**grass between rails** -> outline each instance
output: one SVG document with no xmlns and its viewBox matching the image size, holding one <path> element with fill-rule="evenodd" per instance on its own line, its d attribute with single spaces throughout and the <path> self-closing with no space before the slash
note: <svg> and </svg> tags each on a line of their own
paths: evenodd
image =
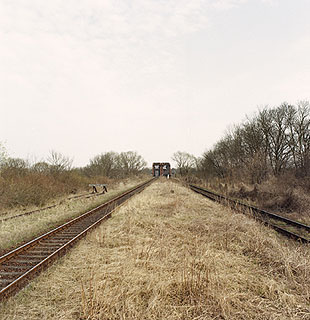
<svg viewBox="0 0 310 320">
<path fill-rule="evenodd" d="M 175 183 L 157 181 L 118 210 L 109 221 L 90 234 L 66 257 L 43 274 L 24 290 L 4 304 L 0 310 L 3 319 L 178 319 L 310 319 L 310 276 L 310 255 L 308 246 L 301 246 L 278 235 L 272 230 L 241 214 L 233 213 L 219 205 L 206 199 Z"/>
<path fill-rule="evenodd" d="M 9 249 L 30 240 L 39 235 L 70 220 L 103 203 L 108 201 L 131 188 L 141 182 L 141 181 L 132 180 L 125 184 L 121 183 L 116 186 L 109 188 L 109 192 L 103 195 L 96 197 L 76 199 L 74 200 L 66 200 L 58 206 L 39 212 L 9 220 L 0 222 L 0 254 L 2 254 Z"/>
</svg>

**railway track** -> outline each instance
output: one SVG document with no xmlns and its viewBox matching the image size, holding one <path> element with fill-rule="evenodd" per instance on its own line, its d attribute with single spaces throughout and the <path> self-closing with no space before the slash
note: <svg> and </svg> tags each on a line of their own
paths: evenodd
<svg viewBox="0 0 310 320">
<path fill-rule="evenodd" d="M 19 214 L 12 216 L 0 219 L 0 223 L 3 222 L 17 218 L 25 216 L 30 215 L 44 211 L 49 209 L 54 208 L 58 206 L 63 202 L 61 200 L 60 202 L 46 207 L 30 211 Z M 85 194 L 77 195 L 66 198 L 68 200 L 73 200 L 83 198 L 89 198 L 103 195 L 106 193 L 100 193 L 96 194 L 90 193 Z"/>
<path fill-rule="evenodd" d="M 220 202 L 225 204 L 236 210 L 248 213 L 256 219 L 271 227 L 280 233 L 288 237 L 303 243 L 310 243 L 310 226 L 304 224 L 281 216 L 255 207 L 244 203 L 238 200 L 235 200 L 230 198 L 192 184 L 189 184 L 190 189 L 214 201 Z"/>
<path fill-rule="evenodd" d="M 11 251 L 0 257 L 0 301 L 14 294 L 22 288 L 34 277 L 49 266 L 54 261 L 65 254 L 74 244 L 102 221 L 110 216 L 115 209 L 134 195 L 140 192 L 155 180 L 153 178 L 129 190 L 106 203 L 95 208 L 72 220 Z"/>
</svg>

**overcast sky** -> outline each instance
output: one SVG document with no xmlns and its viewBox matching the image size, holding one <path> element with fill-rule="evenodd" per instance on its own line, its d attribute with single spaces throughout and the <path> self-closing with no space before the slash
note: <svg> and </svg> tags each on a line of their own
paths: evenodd
<svg viewBox="0 0 310 320">
<path fill-rule="evenodd" d="M 54 150 L 74 158 L 74 166 L 85 166 L 94 155 L 108 151 L 136 151 L 146 159 L 149 165 L 154 161 L 170 161 L 173 153 L 179 150 L 199 156 L 219 139 L 230 124 L 241 122 L 247 114 L 253 114 L 258 107 L 278 105 L 283 102 L 295 103 L 300 100 L 310 100 L 310 0 L 55 0 L 51 1 L 33 0 L 0 0 L 0 142 L 4 142 L 11 156 L 41 160 L 47 157 L 50 150 Z"/>
</svg>

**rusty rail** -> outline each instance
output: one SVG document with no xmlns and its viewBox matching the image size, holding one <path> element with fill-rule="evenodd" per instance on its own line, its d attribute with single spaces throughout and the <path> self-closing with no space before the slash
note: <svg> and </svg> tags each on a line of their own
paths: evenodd
<svg viewBox="0 0 310 320">
<path fill-rule="evenodd" d="M 86 235 L 88 231 L 92 229 L 105 219 L 109 218 L 116 208 L 123 204 L 134 195 L 140 192 L 146 187 L 152 183 L 155 179 L 153 178 L 131 189 L 109 201 L 58 227 L 38 237 L 0 257 L 0 301 L 14 294 L 22 288 L 35 276 L 45 269 L 54 261 L 59 257 L 64 255 L 78 240 Z"/>
<path fill-rule="evenodd" d="M 248 212 L 254 217 L 258 220 L 271 227 L 280 233 L 295 240 L 299 241 L 303 243 L 310 243 L 310 226 L 304 224 L 273 213 L 271 213 L 253 206 L 244 203 L 238 200 L 235 200 L 223 195 L 221 195 L 211 191 L 192 184 L 189 184 L 190 189 L 214 201 L 220 202 L 225 204 L 229 206 L 233 209 L 244 212 Z M 280 222 L 292 227 L 297 231 L 300 230 L 305 233 L 309 234 L 309 238 L 306 238 L 302 235 L 284 228 L 281 226 L 277 225 L 271 220 Z"/>
<path fill-rule="evenodd" d="M 63 202 L 61 201 L 57 203 L 49 206 L 33 210 L 26 212 L 21 213 L 16 215 L 0 219 L 0 223 L 3 222 L 13 219 L 25 216 L 44 211 L 49 209 L 54 208 L 58 206 Z M 91 198 L 91 197 L 104 195 L 104 193 L 92 194 L 94 193 L 88 193 L 84 194 L 67 197 L 66 200 L 79 199 L 84 197 L 87 198 Z"/>
</svg>

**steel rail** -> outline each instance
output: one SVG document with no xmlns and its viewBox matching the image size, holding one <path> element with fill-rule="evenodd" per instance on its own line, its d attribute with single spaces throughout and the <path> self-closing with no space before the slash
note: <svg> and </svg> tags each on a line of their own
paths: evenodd
<svg viewBox="0 0 310 320">
<path fill-rule="evenodd" d="M 304 231 L 310 232 L 310 226 L 304 224 L 281 216 L 276 214 L 265 211 L 254 206 L 250 205 L 244 203 L 239 200 L 235 200 L 223 195 L 221 195 L 211 191 L 192 184 L 189 184 L 190 189 L 214 201 L 227 203 L 232 208 L 240 211 L 240 207 L 241 208 L 252 213 L 255 218 L 275 229 L 276 231 L 303 243 L 310 243 L 310 239 L 308 239 L 294 232 L 288 230 L 276 225 L 267 219 L 272 219 L 283 222 L 289 225 Z"/>
<path fill-rule="evenodd" d="M 3 222 L 17 218 L 25 216 L 44 211 L 49 209 L 54 208 L 58 206 L 63 202 L 61 200 L 60 202 L 46 207 L 41 208 L 26 212 L 22 213 L 12 216 L 7 217 L 0 219 L 0 223 Z M 100 196 L 104 194 L 104 193 L 95 194 L 89 193 L 86 194 L 78 195 L 65 198 L 67 199 L 65 200 L 79 199 L 84 197 L 86 198 L 90 198 L 96 196 Z"/>
<path fill-rule="evenodd" d="M 129 190 L 109 201 L 62 225 L 23 245 L 0 257 L 0 301 L 15 293 L 26 285 L 28 281 L 41 271 L 45 269 L 54 261 L 59 257 L 65 254 L 68 249 L 72 247 L 81 237 L 85 236 L 87 232 L 95 227 L 103 220 L 109 218 L 116 209 L 130 199 L 134 195 L 140 192 L 146 187 L 152 183 L 155 179 L 153 178 Z"/>
</svg>

